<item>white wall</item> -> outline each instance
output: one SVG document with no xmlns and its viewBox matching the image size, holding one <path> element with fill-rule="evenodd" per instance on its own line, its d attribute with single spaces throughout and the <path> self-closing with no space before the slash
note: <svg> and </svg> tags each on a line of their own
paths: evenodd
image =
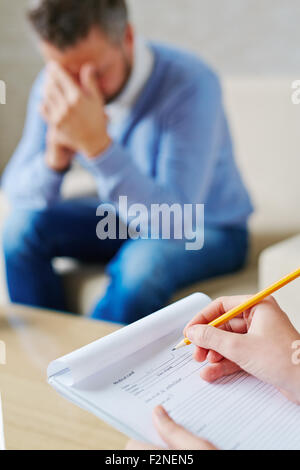
<svg viewBox="0 0 300 470">
<path fill-rule="evenodd" d="M 286 75 L 297 74 L 300 78 L 300 0 L 129 0 L 132 11 L 132 16 L 138 25 L 138 29 L 153 37 L 189 47 L 202 54 L 224 74 L 235 75 Z"/>
</svg>

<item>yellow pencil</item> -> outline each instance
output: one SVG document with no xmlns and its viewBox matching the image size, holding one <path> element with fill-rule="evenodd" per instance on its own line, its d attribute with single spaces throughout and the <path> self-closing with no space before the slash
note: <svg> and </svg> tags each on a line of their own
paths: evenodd
<svg viewBox="0 0 300 470">
<path fill-rule="evenodd" d="M 216 328 L 221 326 L 242 313 L 259 303 L 267 297 L 296 279 L 300 276 L 300 267 L 297 270 L 291 273 L 264 290 L 255 295 L 251 298 L 238 306 L 212 321 L 209 325 Z M 192 344 L 189 340 L 185 338 L 185 339 L 178 344 L 173 350 L 173 351 Z"/>
</svg>

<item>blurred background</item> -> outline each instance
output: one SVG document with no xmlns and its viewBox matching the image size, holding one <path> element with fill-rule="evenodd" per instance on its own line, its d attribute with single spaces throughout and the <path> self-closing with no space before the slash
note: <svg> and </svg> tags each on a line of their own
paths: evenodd
<svg viewBox="0 0 300 470">
<path fill-rule="evenodd" d="M 299 59 L 300 29 L 299 25 L 300 9 L 300 0 L 129 0 L 132 20 L 140 33 L 147 37 L 176 44 L 191 49 L 202 56 L 219 70 L 223 76 L 244 76 L 248 77 L 289 76 L 300 77 L 300 68 Z M 16 3 L 10 0 L 0 0 L 0 79 L 5 80 L 7 84 L 8 106 L 0 109 L 0 120 L 1 137 L 0 141 L 1 169 L 11 153 L 21 132 L 28 90 L 36 74 L 42 65 L 35 45 L 24 18 L 24 14 L 28 1 L 20 0 Z"/>
<path fill-rule="evenodd" d="M 252 253 L 248 269 L 236 279 L 198 287 L 213 296 L 225 293 L 250 292 L 256 290 L 258 282 L 263 285 L 300 262 L 300 239 L 296 236 L 300 231 L 299 203 L 300 199 L 300 107 L 291 103 L 291 83 L 300 78 L 300 29 L 299 25 L 300 9 L 300 0 L 129 0 L 132 20 L 138 32 L 147 38 L 163 41 L 187 48 L 199 54 L 218 70 L 224 83 L 224 96 L 235 141 L 237 159 L 253 198 L 257 210 L 251 221 L 252 241 Z M 0 0 L 0 78 L 7 83 L 7 105 L 0 105 L 0 172 L 8 161 L 21 135 L 29 89 L 37 73 L 42 66 L 34 39 L 29 30 L 25 20 L 26 0 Z M 86 295 L 77 309 L 84 312 L 88 307 L 84 304 L 93 302 L 93 292 L 98 284 L 98 274 L 89 273 L 89 288 L 82 286 L 82 270 L 76 281 L 78 296 Z M 293 237 L 293 241 L 284 242 L 288 237 Z M 74 181 L 69 187 L 76 186 Z"/>
</svg>

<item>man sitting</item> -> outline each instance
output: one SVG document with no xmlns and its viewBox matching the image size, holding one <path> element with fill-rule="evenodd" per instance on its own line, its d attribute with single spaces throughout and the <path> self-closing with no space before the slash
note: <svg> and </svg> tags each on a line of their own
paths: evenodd
<svg viewBox="0 0 300 470">
<path fill-rule="evenodd" d="M 253 209 L 235 162 L 230 133 L 223 107 L 220 83 L 215 73 L 197 57 L 177 49 L 137 38 L 129 21 L 125 0 L 39 0 L 29 14 L 46 66 L 36 80 L 30 97 L 26 124 L 22 139 L 4 174 L 3 187 L 14 208 L 4 228 L 4 247 L 8 288 L 13 302 L 60 310 L 67 310 L 61 280 L 52 267 L 53 258 L 70 257 L 83 261 L 108 263 L 110 282 L 106 294 L 95 307 L 92 317 L 128 324 L 164 306 L 176 290 L 192 283 L 239 269 L 245 262 L 248 246 L 247 220 Z M 182 222 L 170 217 L 169 237 L 165 237 L 157 227 L 151 227 L 151 236 L 145 234 L 145 226 L 151 226 L 151 207 L 180 208 L 205 204 L 205 220 L 204 243 L 188 249 L 185 238 L 175 237 Z M 99 198 L 67 201 L 61 198 L 61 186 L 75 159 L 93 175 L 97 184 Z M 114 238 L 98 232 L 96 211 L 101 202 L 116 209 L 117 218 L 127 229 Z M 128 236 L 128 210 L 137 204 L 147 209 L 141 236 Z M 203 229 L 197 217 L 195 234 Z M 126 208 L 119 202 L 121 197 L 126 197 Z"/>
</svg>

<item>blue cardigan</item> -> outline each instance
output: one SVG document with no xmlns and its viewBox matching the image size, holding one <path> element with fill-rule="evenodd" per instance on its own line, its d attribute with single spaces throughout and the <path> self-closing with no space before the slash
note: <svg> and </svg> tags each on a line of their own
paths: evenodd
<svg viewBox="0 0 300 470">
<path fill-rule="evenodd" d="M 118 205 L 119 196 L 128 196 L 128 204 L 139 203 L 148 207 L 152 204 L 205 204 L 205 215 L 206 225 L 245 227 L 252 210 L 251 202 L 235 162 L 230 133 L 222 102 L 222 92 L 219 80 L 215 73 L 196 56 L 168 46 L 151 43 L 155 58 L 155 64 L 152 74 L 125 124 L 109 128 L 113 141 L 110 148 L 96 159 L 90 160 L 79 154 L 76 158 L 94 175 L 98 187 L 99 201 Z M 31 209 L 40 209 L 56 203 L 61 196 L 60 190 L 65 174 L 58 173 L 47 167 L 44 158 L 47 127 L 39 113 L 45 71 L 41 71 L 32 89 L 23 137 L 3 176 L 2 183 L 4 190 L 15 207 Z"/>
</svg>

